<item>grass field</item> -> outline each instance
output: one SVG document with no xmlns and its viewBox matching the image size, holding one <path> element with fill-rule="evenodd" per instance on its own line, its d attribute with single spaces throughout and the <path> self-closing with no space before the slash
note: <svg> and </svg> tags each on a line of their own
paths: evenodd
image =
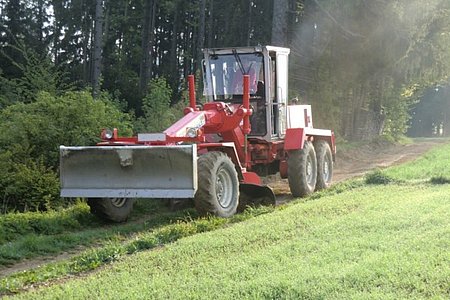
<svg viewBox="0 0 450 300">
<path fill-rule="evenodd" d="M 51 211 L 43 213 L 35 212 L 11 214 L 0 216 L 0 266 L 6 266 L 22 260 L 43 256 L 52 256 L 75 248 L 106 244 L 112 240 L 123 239 L 130 235 L 148 231 L 171 223 L 175 219 L 184 217 L 187 212 L 171 212 L 161 202 L 141 201 L 135 205 L 135 211 L 130 221 L 123 224 L 113 224 L 102 221 L 90 214 L 88 206 L 84 203 L 79 203 L 70 208 L 59 211 Z M 193 211 L 188 212 L 195 215 Z"/>
<path fill-rule="evenodd" d="M 190 222 L 181 224 L 186 233 L 150 250 L 122 256 L 114 262 L 96 271 L 72 278 L 63 275 L 61 280 L 49 285 L 17 294 L 17 298 L 32 299 L 67 298 L 86 299 L 134 299 L 321 299 L 450 299 L 450 186 L 446 180 L 450 178 L 450 144 L 432 151 L 417 161 L 406 165 L 372 173 L 367 178 L 339 185 L 330 190 L 259 216 L 229 223 L 214 219 L 194 221 L 205 226 L 206 230 L 190 229 Z M 14 281 L 12 276 L 3 282 Z M 217 223 L 215 228 L 208 222 Z"/>
</svg>

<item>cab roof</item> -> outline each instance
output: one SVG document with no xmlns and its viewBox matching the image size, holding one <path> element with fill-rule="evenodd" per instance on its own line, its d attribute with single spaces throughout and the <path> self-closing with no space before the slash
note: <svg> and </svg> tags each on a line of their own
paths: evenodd
<svg viewBox="0 0 450 300">
<path fill-rule="evenodd" d="M 212 48 L 207 48 L 202 50 L 206 54 L 231 54 L 235 51 L 239 54 L 244 53 L 248 53 L 263 52 L 261 53 L 272 51 L 279 53 L 289 54 L 290 53 L 290 49 L 288 48 L 272 46 L 267 45 L 265 46 L 261 46 L 239 47 L 234 47 Z"/>
</svg>

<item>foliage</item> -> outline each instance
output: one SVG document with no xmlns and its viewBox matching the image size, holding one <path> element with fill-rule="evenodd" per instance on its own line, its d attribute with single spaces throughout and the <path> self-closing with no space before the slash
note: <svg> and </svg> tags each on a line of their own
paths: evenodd
<svg viewBox="0 0 450 300">
<path fill-rule="evenodd" d="M 319 0 L 305 5 L 305 17 L 300 24 L 297 37 L 292 44 L 291 87 L 315 106 L 315 115 L 321 126 L 334 128 L 340 135 L 349 140 L 366 139 L 382 134 L 398 138 L 406 132 L 410 117 L 411 106 L 418 101 L 421 91 L 438 81 L 448 82 L 450 71 L 449 54 L 447 50 L 450 45 L 448 34 L 450 9 L 448 1 L 440 0 L 416 1 L 405 0 L 392 2 L 386 1 L 323 1 Z M 441 110 L 446 106 L 440 105 Z"/>
<path fill-rule="evenodd" d="M 400 95 L 400 90 L 393 87 L 388 87 L 390 95 L 386 95 L 386 101 L 383 108 L 385 112 L 385 119 L 384 123 L 383 134 L 391 137 L 396 140 L 400 140 L 404 135 L 407 131 L 410 118 L 410 110 L 413 105 L 417 102 L 418 94 L 419 92 L 415 89 L 405 89 Z"/>
<path fill-rule="evenodd" d="M 10 150 L 19 145 L 24 149 L 30 149 L 30 156 L 34 158 L 43 157 L 45 165 L 53 167 L 57 166 L 59 155 L 59 145 L 92 145 L 99 141 L 99 135 L 102 128 L 108 128 L 117 127 L 124 135 L 132 133 L 128 115 L 119 111 L 106 94 L 99 99 L 95 101 L 88 92 L 69 92 L 61 96 L 53 96 L 46 92 L 40 92 L 35 102 L 27 104 L 19 103 L 10 106 L 0 112 L 0 148 Z"/>
<path fill-rule="evenodd" d="M 66 83 L 65 73 L 58 69 L 50 60 L 46 54 L 42 55 L 37 54 L 33 49 L 26 48 L 22 43 L 17 46 L 8 46 L 21 55 L 22 59 L 18 62 L 9 57 L 13 66 L 20 72 L 20 77 L 10 79 L 0 75 L 0 109 L 14 103 L 21 102 L 27 103 L 35 101 L 40 91 L 45 91 L 54 96 L 61 94 L 72 89 L 72 85 Z"/>
<path fill-rule="evenodd" d="M 93 222 L 94 217 L 89 214 L 89 207 L 84 203 L 80 202 L 75 205 L 67 209 L 56 211 L 49 211 L 44 213 L 40 212 L 14 213 L 6 214 L 0 216 L 0 244 L 4 244 L 18 239 L 23 236 L 32 234 L 39 235 L 52 235 L 59 234 L 66 231 L 75 231 L 87 226 Z"/>
<path fill-rule="evenodd" d="M 17 152 L 7 151 L 0 154 L 0 165 L 3 171 L 0 177 L 0 190 L 2 197 L 1 212 L 5 212 L 10 210 L 25 211 L 37 211 L 60 207 L 64 204 L 59 197 L 59 179 L 56 173 L 50 168 L 44 165 L 42 158 L 34 160 L 28 156 L 21 159 Z M 19 149 L 17 146 L 13 151 Z"/>
<path fill-rule="evenodd" d="M 128 115 L 121 112 L 109 98 L 107 94 L 103 94 L 98 100 L 94 100 L 88 92 L 69 92 L 58 97 L 46 92 L 41 92 L 37 96 L 35 101 L 27 104 L 20 102 L 9 106 L 0 111 L 0 162 L 3 167 L 0 179 L 0 195 L 5 209 L 30 210 L 39 210 L 58 207 L 61 203 L 59 197 L 59 180 L 56 173 L 59 159 L 59 145 L 91 145 L 98 141 L 101 128 L 110 127 L 117 127 L 125 134 L 131 134 L 131 126 Z"/>
<path fill-rule="evenodd" d="M 170 108 L 171 90 L 164 78 L 158 78 L 151 80 L 148 94 L 144 98 L 142 107 L 143 113 L 143 117 L 137 118 L 134 127 L 136 132 L 161 132 L 174 123 L 181 116 L 182 110 L 179 104 Z"/>
<path fill-rule="evenodd" d="M 352 1 L 343 0 L 241 1 L 200 0 L 196 1 L 164 0 L 139 1 L 104 1 L 103 56 L 100 62 L 94 58 L 95 5 L 99 1 L 67 0 L 60 1 L 38 0 L 0 1 L 0 74 L 0 108 L 18 101 L 33 101 L 40 90 L 62 95 L 67 88 L 84 88 L 93 84 L 93 65 L 102 64 L 102 88 L 119 97 L 136 116 L 143 117 L 138 123 L 140 128 L 164 129 L 162 123 L 145 116 L 142 106 L 151 101 L 146 89 L 148 80 L 165 77 L 171 92 L 170 103 L 179 103 L 186 75 L 200 72 L 202 47 L 223 47 L 268 44 L 278 37 L 272 37 L 272 28 L 282 27 L 289 40 L 286 46 L 291 48 L 290 93 L 313 105 L 317 127 L 333 128 L 337 134 L 348 140 L 369 139 L 382 133 L 397 138 L 407 129 L 411 102 L 401 95 L 403 87 L 420 85 L 422 90 L 439 82 L 447 83 L 450 70 L 450 54 L 447 50 L 450 44 L 450 9 L 448 0 Z M 284 18 L 273 12 L 275 7 L 281 7 Z M 72 82 L 68 87 L 63 82 Z"/>
</svg>

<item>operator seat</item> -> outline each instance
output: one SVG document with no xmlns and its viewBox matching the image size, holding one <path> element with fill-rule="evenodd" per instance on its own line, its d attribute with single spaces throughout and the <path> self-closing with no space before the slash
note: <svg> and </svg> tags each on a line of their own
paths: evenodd
<svg viewBox="0 0 450 300">
<path fill-rule="evenodd" d="M 251 105 L 254 109 L 253 113 L 250 118 L 251 130 L 250 135 L 255 136 L 265 136 L 267 132 L 266 125 L 266 106 L 264 94 L 265 86 L 263 81 L 258 81 L 256 93 L 251 98 Z"/>
</svg>

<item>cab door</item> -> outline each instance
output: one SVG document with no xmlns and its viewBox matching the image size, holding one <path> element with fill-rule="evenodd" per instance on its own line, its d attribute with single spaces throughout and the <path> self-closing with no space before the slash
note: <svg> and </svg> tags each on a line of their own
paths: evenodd
<svg viewBox="0 0 450 300">
<path fill-rule="evenodd" d="M 273 131 L 273 135 L 281 138 L 285 136 L 284 135 L 286 130 L 286 115 L 288 92 L 288 54 L 284 53 L 276 53 L 276 62 L 275 66 L 276 70 L 275 91 L 275 96 L 274 103 L 272 103 L 273 109 L 273 122 L 274 126 Z"/>
</svg>

